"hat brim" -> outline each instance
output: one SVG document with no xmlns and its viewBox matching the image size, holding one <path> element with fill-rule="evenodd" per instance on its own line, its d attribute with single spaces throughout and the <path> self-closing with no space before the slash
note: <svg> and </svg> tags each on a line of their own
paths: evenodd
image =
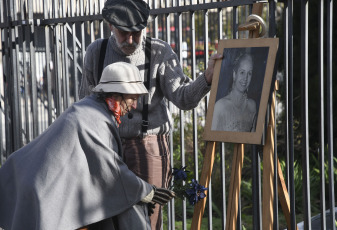
<svg viewBox="0 0 337 230">
<path fill-rule="evenodd" d="M 134 94 L 143 95 L 148 93 L 148 91 L 142 82 L 133 82 L 131 83 L 127 82 L 123 83 L 119 82 L 118 84 L 110 83 L 99 83 L 96 87 L 92 89 L 93 92 L 97 92 L 97 93 L 101 92 L 110 93 L 132 94 Z"/>
</svg>

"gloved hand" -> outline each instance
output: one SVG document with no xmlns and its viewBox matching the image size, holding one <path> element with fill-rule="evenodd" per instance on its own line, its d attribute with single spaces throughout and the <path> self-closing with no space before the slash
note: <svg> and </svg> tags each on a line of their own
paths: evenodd
<svg viewBox="0 0 337 230">
<path fill-rule="evenodd" d="M 148 210 L 148 216 L 150 216 L 154 213 L 155 205 L 155 204 L 151 202 L 147 204 Z"/>
<path fill-rule="evenodd" d="M 172 191 L 168 189 L 162 188 L 157 188 L 157 187 L 153 185 L 154 193 L 152 200 L 152 202 L 156 203 L 160 205 L 164 205 L 170 201 L 171 199 L 175 197 L 175 193 Z"/>
</svg>

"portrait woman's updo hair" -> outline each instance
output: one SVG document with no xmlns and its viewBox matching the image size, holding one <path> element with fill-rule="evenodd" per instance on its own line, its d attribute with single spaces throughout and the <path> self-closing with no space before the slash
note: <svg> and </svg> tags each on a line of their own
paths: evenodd
<svg viewBox="0 0 337 230">
<path fill-rule="evenodd" d="M 254 59 L 252 54 L 248 53 L 241 53 L 234 59 L 233 66 L 233 71 L 237 72 L 237 71 L 239 67 L 239 63 L 240 65 L 241 60 L 245 59 L 249 59 L 254 67 Z"/>
</svg>

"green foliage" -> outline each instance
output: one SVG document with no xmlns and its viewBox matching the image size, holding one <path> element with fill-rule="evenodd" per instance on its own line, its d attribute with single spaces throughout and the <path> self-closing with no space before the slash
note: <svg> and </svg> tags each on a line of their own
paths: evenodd
<svg viewBox="0 0 337 230">
<path fill-rule="evenodd" d="M 317 215 L 320 211 L 320 189 L 321 185 L 320 176 L 320 161 L 318 156 L 314 154 L 310 154 L 310 176 L 309 174 L 310 180 L 310 193 L 311 209 L 312 215 Z M 295 193 L 295 206 L 297 215 L 301 216 L 303 209 L 303 205 L 304 199 L 302 190 L 303 188 L 303 173 L 301 161 L 294 161 L 294 171 Z M 328 172 L 329 168 L 328 165 L 328 161 L 325 157 L 324 168 L 325 181 L 324 183 L 326 188 L 328 188 L 329 184 L 329 177 Z M 337 168 L 333 168 L 335 191 L 337 187 Z M 325 189 L 325 193 L 327 203 L 329 199 L 328 189 Z M 285 169 L 285 162 L 281 161 L 280 163 L 283 170 Z M 333 157 L 334 165 L 337 165 L 337 157 Z M 285 175 L 284 171 L 282 175 Z"/>
<path fill-rule="evenodd" d="M 190 68 L 185 66 L 184 68 L 183 66 L 183 73 L 190 78 L 192 78 L 191 73 L 191 72 Z"/>
<path fill-rule="evenodd" d="M 310 160 L 310 166 L 313 170 L 310 170 L 310 181 L 311 193 L 312 207 L 312 211 L 313 213 L 317 213 L 319 212 L 320 202 L 322 202 L 318 199 L 320 196 L 320 189 L 316 189 L 321 187 L 320 174 L 320 158 L 319 154 L 311 154 Z M 326 188 L 325 190 L 326 194 L 324 194 L 327 202 L 329 199 L 329 187 L 329 162 L 327 158 L 328 156 L 328 149 L 326 148 L 324 152 L 325 152 L 324 163 L 324 177 L 325 179 L 324 184 Z M 333 167 L 334 187 L 335 192 L 337 188 L 337 167 Z M 337 166 L 337 157 L 333 157 L 333 165 Z"/>
<path fill-rule="evenodd" d="M 200 71 L 200 72 L 204 72 L 205 68 L 205 63 L 202 61 L 198 63 L 198 67 Z"/>
</svg>

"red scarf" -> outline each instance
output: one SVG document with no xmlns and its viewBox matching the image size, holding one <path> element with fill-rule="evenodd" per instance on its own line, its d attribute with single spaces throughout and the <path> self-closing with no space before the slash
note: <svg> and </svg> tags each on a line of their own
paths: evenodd
<svg viewBox="0 0 337 230">
<path fill-rule="evenodd" d="M 110 111 L 112 111 L 115 118 L 118 124 L 118 126 L 117 124 L 118 127 L 121 122 L 120 118 L 121 114 L 120 102 L 118 101 L 116 101 L 116 99 L 112 97 L 107 97 L 109 98 L 105 98 L 105 100 L 107 104 Z"/>
</svg>

